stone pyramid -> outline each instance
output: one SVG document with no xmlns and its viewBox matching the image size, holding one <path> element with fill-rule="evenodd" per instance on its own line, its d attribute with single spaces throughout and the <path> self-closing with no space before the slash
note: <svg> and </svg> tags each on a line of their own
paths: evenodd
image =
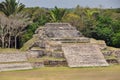
<svg viewBox="0 0 120 80">
<path fill-rule="evenodd" d="M 64 53 L 64 55 L 67 61 L 69 67 L 76 67 L 91 66 L 108 66 L 108 64 L 104 58 L 103 54 L 101 52 L 99 45 L 94 44 L 90 43 L 90 39 L 88 38 L 83 37 L 81 33 L 74 27 L 67 23 L 47 23 L 45 26 L 45 33 L 50 39 L 54 41 L 58 41 L 62 43 L 61 46 L 62 44 L 62 49 Z"/>
</svg>

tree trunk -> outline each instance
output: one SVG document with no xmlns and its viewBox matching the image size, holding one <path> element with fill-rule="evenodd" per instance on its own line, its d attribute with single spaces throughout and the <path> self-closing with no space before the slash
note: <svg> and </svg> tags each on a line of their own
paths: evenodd
<svg viewBox="0 0 120 80">
<path fill-rule="evenodd" d="M 10 48 L 11 42 L 11 35 L 9 35 L 9 43 L 8 48 Z"/>
<path fill-rule="evenodd" d="M 15 36 L 15 49 L 17 49 L 17 36 Z"/>
<path fill-rule="evenodd" d="M 17 49 L 17 37 L 19 36 L 15 36 L 15 49 Z"/>
<path fill-rule="evenodd" d="M 4 42 L 4 36 L 2 36 L 2 48 L 4 48 L 4 44 L 5 40 Z"/>
</svg>

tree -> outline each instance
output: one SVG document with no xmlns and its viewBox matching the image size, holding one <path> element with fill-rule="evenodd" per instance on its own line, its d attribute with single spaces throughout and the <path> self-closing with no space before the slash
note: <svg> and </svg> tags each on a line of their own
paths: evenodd
<svg viewBox="0 0 120 80">
<path fill-rule="evenodd" d="M 29 23 L 29 18 L 26 17 L 20 14 L 15 14 L 17 15 L 13 15 L 9 16 L 9 18 L 4 15 L 0 15 L 0 37 L 1 47 L 4 48 L 10 48 L 10 47 L 14 48 L 12 47 L 17 48 L 17 43 L 18 45 L 17 40 L 19 36 L 20 38 L 20 36 L 24 31 L 26 27 Z M 10 43 L 12 42 L 11 41 L 13 42 L 15 43 Z M 15 45 L 13 46 L 12 44 L 13 44 Z M 11 39 L 12 37 L 12 40 Z M 14 41 L 13 40 L 14 38 Z"/>
<path fill-rule="evenodd" d="M 12 36 L 14 36 L 15 44 L 15 48 L 17 48 L 17 40 L 20 35 L 23 34 L 24 30 L 29 23 L 32 23 L 28 20 L 30 20 L 28 17 L 23 15 L 24 14 L 15 14 L 17 15 L 12 15 L 8 18 L 10 18 L 12 22 L 11 26 L 12 26 L 11 32 L 12 30 Z"/>
<path fill-rule="evenodd" d="M 73 13 L 68 13 L 70 14 L 66 14 L 63 18 L 62 21 L 65 22 L 69 23 L 74 26 L 77 27 L 80 25 L 80 19 L 81 21 L 80 16 L 77 15 Z"/>
<path fill-rule="evenodd" d="M 21 12 L 25 6 L 26 5 L 22 5 L 24 4 L 18 2 L 15 0 L 6 0 L 1 3 L 0 4 L 0 11 L 2 11 L 6 16 L 10 16 L 11 14 L 15 14 Z"/>
<path fill-rule="evenodd" d="M 38 23 L 38 25 L 45 25 L 45 23 L 49 22 L 49 16 L 48 16 L 44 14 L 41 15 L 37 17 L 37 18 L 33 20 L 34 23 Z"/>
<path fill-rule="evenodd" d="M 23 44 L 32 38 L 36 29 L 39 27 L 38 23 L 33 23 L 29 25 L 28 25 L 26 29 L 28 30 L 21 36 L 21 41 L 20 46 L 23 46 Z"/>
<path fill-rule="evenodd" d="M 10 27 L 5 23 L 8 23 L 9 22 L 8 18 L 4 15 L 0 15 L 0 38 L 2 46 L 2 48 L 5 48 L 5 41 L 6 35 L 9 33 L 10 29 L 9 31 Z"/>
<path fill-rule="evenodd" d="M 120 20 L 112 20 L 112 22 L 111 26 L 114 32 L 115 33 L 119 33 L 120 31 Z"/>
<path fill-rule="evenodd" d="M 112 44 L 112 39 L 111 39 L 114 33 L 114 31 L 112 27 L 112 24 L 113 22 L 111 18 L 106 16 L 99 16 L 97 20 L 97 23 L 95 28 L 94 29 L 94 34 L 93 32 L 92 37 L 96 38 L 97 39 L 105 40 L 107 44 L 107 45 L 111 46 Z"/>
<path fill-rule="evenodd" d="M 8 47 L 10 48 L 11 47 L 17 48 L 17 44 L 19 43 L 17 43 L 19 39 L 18 39 L 25 30 L 26 26 L 28 25 L 30 21 L 28 20 L 30 20 L 27 15 L 22 14 L 24 13 L 20 13 L 23 9 L 23 8 L 26 6 L 21 3 L 20 4 L 18 0 L 18 2 L 15 0 L 6 0 L 0 3 L 0 11 L 4 13 L 7 17 L 3 16 L 5 17 L 1 17 L 0 30 L 1 30 L 0 37 L 2 44 L 2 46 L 3 48 Z M 6 44 L 6 41 L 8 46 L 4 45 Z"/>
<path fill-rule="evenodd" d="M 95 10 L 90 9 L 92 10 L 89 9 L 85 9 L 84 12 L 84 16 L 85 16 L 83 20 L 84 25 L 85 25 L 82 31 L 84 35 L 88 37 L 92 37 L 93 30 L 95 27 L 97 22 L 96 21 L 97 16 L 95 16 L 99 14 L 99 11 Z"/>
<path fill-rule="evenodd" d="M 120 47 L 120 32 L 116 33 L 115 33 L 112 38 L 112 42 L 113 46 L 118 47 Z"/>
<path fill-rule="evenodd" d="M 65 9 L 57 8 L 56 5 L 54 9 L 50 11 L 50 18 L 51 22 L 60 22 L 65 14 L 66 10 Z"/>
</svg>

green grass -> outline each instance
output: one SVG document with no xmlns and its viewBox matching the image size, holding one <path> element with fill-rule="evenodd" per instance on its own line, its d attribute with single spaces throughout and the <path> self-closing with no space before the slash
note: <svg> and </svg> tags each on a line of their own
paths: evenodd
<svg viewBox="0 0 120 80">
<path fill-rule="evenodd" d="M 115 66 L 105 67 L 95 67 L 91 68 L 93 67 L 89 68 L 76 68 L 60 67 L 48 67 L 37 69 L 29 70 L 17 71 L 1 72 L 0 73 L 0 80 L 120 80 L 120 65 L 113 65 Z"/>
<path fill-rule="evenodd" d="M 20 51 L 18 49 L 8 48 L 3 48 L 5 49 L 1 48 L 0 49 L 0 53 L 12 53 Z"/>
<path fill-rule="evenodd" d="M 21 53 L 26 53 L 26 51 L 22 51 L 18 49 L 10 48 L 3 48 L 5 49 L 1 48 L 0 49 L 0 55 L 2 52 L 2 54 L 6 53 L 4 54 L 8 54 Z"/>
<path fill-rule="evenodd" d="M 105 57 L 106 60 L 110 59 L 108 60 L 113 59 L 117 60 L 118 59 L 114 56 L 109 56 Z"/>
</svg>

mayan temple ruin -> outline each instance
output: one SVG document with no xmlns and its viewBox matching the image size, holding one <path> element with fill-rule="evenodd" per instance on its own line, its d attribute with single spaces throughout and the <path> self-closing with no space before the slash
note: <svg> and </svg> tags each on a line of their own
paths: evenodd
<svg viewBox="0 0 120 80">
<path fill-rule="evenodd" d="M 102 45 L 96 44 L 91 42 L 89 38 L 84 37 L 80 32 L 76 30 L 76 28 L 67 23 L 47 23 L 43 28 L 41 27 L 36 30 L 36 35 L 33 37 L 38 37 L 39 35 L 39 39 L 32 47 L 31 45 L 31 50 L 33 51 L 38 50 L 33 47 L 45 48 L 44 49 L 44 55 L 48 55 L 53 56 L 51 55 L 56 55 L 57 58 L 62 57 L 66 60 L 69 67 L 77 67 L 94 66 L 108 66 L 108 64 L 104 58 L 104 57 L 101 51 L 101 48 L 104 48 L 104 45 Z"/>
<path fill-rule="evenodd" d="M 27 69 L 31 69 L 35 67 L 42 67 L 50 65 L 60 65 L 72 67 L 79 67 L 98 66 L 108 66 L 108 64 L 105 59 L 101 51 L 101 49 L 105 49 L 103 48 L 107 46 L 104 44 L 97 44 L 93 42 L 88 38 L 84 37 L 76 28 L 67 23 L 46 23 L 44 27 L 40 27 L 35 31 L 35 35 L 33 35 L 33 38 L 25 44 L 28 47 L 24 46 L 27 48 L 27 52 L 23 53 L 20 52 L 12 54 L 0 54 L 0 71 L 16 70 Z M 40 60 L 38 61 L 33 61 L 35 60 Z"/>
</svg>

